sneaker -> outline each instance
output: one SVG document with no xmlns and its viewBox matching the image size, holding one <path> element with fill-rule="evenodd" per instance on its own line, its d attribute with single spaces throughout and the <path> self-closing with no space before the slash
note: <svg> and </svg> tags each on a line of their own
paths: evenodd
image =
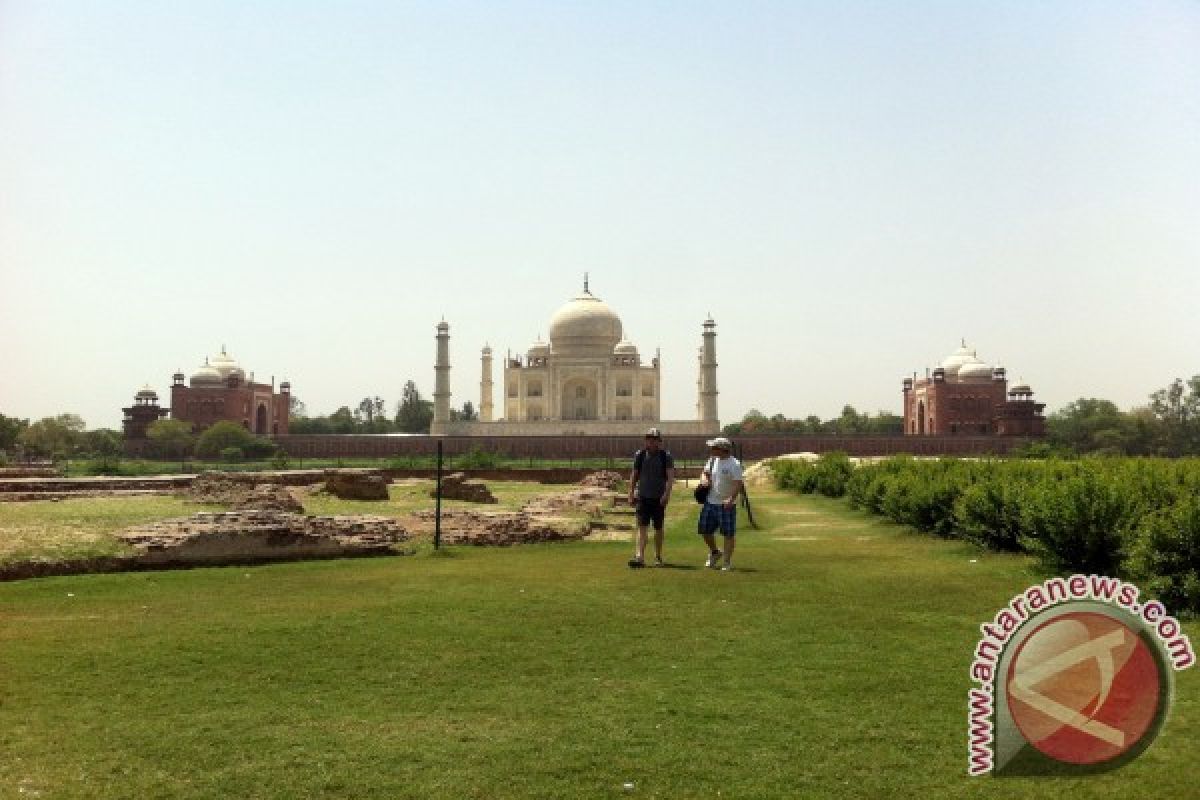
<svg viewBox="0 0 1200 800">
<path fill-rule="evenodd" d="M 667 566 L 661 557 L 656 557 L 654 562 L 654 566 L 659 568 Z"/>
<path fill-rule="evenodd" d="M 631 558 L 628 562 L 628 566 L 631 568 L 641 568 L 645 566 L 643 559 L 636 558 Z"/>
<path fill-rule="evenodd" d="M 735 569 L 731 563 L 726 563 L 721 567 L 721 571 L 726 572 L 732 571 Z"/>
<path fill-rule="evenodd" d="M 708 568 L 718 568 L 722 555 L 720 551 L 713 551 L 707 558 L 705 566 Z"/>
</svg>

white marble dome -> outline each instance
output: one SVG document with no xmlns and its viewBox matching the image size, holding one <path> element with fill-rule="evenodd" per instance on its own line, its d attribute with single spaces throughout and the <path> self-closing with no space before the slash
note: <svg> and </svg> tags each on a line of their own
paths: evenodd
<svg viewBox="0 0 1200 800">
<path fill-rule="evenodd" d="M 224 381 L 220 372 L 214 367 L 210 365 L 206 358 L 205 364 L 190 376 L 190 385 L 194 387 L 201 386 L 216 386 L 223 385 Z"/>
<path fill-rule="evenodd" d="M 210 361 L 210 366 L 216 370 L 223 381 L 228 378 L 231 374 L 235 374 L 240 378 L 244 379 L 245 375 L 244 371 L 236 361 L 227 354 L 223 346 L 221 352 L 217 355 L 212 357 Z"/>
<path fill-rule="evenodd" d="M 957 375 L 959 370 L 963 365 L 974 362 L 978 360 L 973 351 L 966 347 L 965 343 L 944 359 L 940 365 L 948 376 L 953 375 Z"/>
<path fill-rule="evenodd" d="M 992 367 L 985 363 L 977 359 L 963 364 L 958 370 L 957 374 L 960 379 L 967 380 L 992 380 Z"/>
<path fill-rule="evenodd" d="M 577 296 L 561 307 L 552 317 L 550 327 L 550 347 L 555 354 L 609 356 L 622 338 L 622 322 L 612 309 L 585 289 L 583 293 Z"/>
</svg>

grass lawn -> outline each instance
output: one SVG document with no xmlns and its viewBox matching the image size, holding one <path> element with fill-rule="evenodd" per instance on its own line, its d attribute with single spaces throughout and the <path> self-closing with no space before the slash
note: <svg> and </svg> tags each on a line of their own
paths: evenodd
<svg viewBox="0 0 1200 800">
<path fill-rule="evenodd" d="M 675 569 L 628 570 L 629 545 L 617 542 L 578 542 L 495 549 L 463 547 L 403 557 L 41 579 L 0 585 L 0 797 L 140 798 L 861 797 L 925 798 L 1189 797 L 1200 783 L 1200 681 L 1193 670 L 1178 675 L 1176 704 L 1162 736 L 1144 756 L 1118 772 L 1081 779 L 966 778 L 966 674 L 980 624 L 1034 579 L 1029 560 L 924 537 L 822 498 L 759 491 L 757 509 L 767 530 L 740 535 L 736 573 L 702 570 L 704 550 L 693 533 L 695 507 L 682 490 L 671 509 L 667 554 Z"/>
</svg>

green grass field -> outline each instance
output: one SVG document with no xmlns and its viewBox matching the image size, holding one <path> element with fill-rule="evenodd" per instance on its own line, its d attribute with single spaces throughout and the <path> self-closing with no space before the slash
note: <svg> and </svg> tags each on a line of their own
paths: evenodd
<svg viewBox="0 0 1200 800">
<path fill-rule="evenodd" d="M 1028 560 L 925 537 L 849 510 L 836 501 L 757 490 L 764 531 L 742 530 L 735 573 L 704 571 L 690 498 L 682 491 L 671 509 L 667 556 L 675 568 L 628 570 L 629 544 L 582 542 L 490 549 L 465 547 L 393 558 L 42 579 L 0 585 L 0 797 L 115 798 L 897 797 L 1122 798 L 1191 797 L 1200 781 L 1200 681 L 1193 670 L 1178 675 L 1176 704 L 1162 736 L 1143 757 L 1117 772 L 1086 778 L 966 778 L 966 674 L 980 623 L 1036 578 Z M 0 506 L 0 532 L 15 511 Z"/>
</svg>

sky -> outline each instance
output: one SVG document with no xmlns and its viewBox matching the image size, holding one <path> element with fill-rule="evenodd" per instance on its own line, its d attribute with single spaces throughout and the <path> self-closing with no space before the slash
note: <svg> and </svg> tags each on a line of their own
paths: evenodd
<svg viewBox="0 0 1200 800">
<path fill-rule="evenodd" d="M 835 416 L 847 402 L 862 411 L 901 410 L 901 378 L 937 365 L 961 340 L 1030 385 L 1051 411 L 1081 397 L 1105 397 L 1128 409 L 1175 378 L 1200 374 L 1200 4 L 1195 2 L 505 2 L 85 2 L 0 0 L 0 414 L 34 418 L 72 411 L 93 427 L 120 427 L 121 409 L 147 383 L 168 400 L 171 373 L 192 371 L 222 346 L 259 380 L 287 378 L 313 415 L 379 394 L 393 411 L 406 380 L 431 395 L 437 321 L 450 323 L 452 404 L 479 403 L 479 349 L 524 352 L 589 274 L 592 292 L 610 305 L 645 356 L 661 348 L 664 419 L 693 419 L 701 322 L 716 319 L 721 422 L 736 421 L 751 408 L 770 414 Z"/>
</svg>

